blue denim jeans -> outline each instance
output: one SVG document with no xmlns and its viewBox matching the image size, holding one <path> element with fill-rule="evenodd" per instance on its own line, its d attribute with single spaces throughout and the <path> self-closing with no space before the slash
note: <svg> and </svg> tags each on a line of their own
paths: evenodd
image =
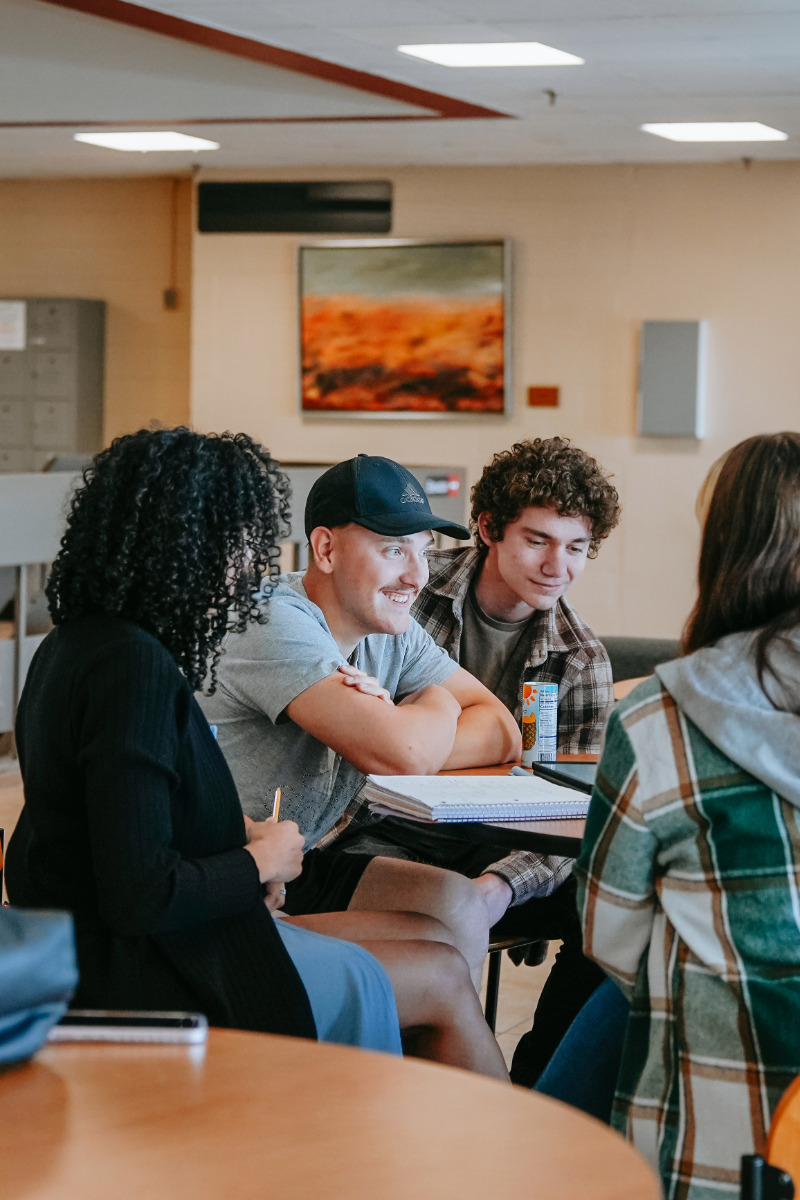
<svg viewBox="0 0 800 1200">
<path fill-rule="evenodd" d="M 589 998 L 573 1021 L 550 1061 L 535 1085 L 535 1090 L 571 1105 L 604 1122 L 609 1123 L 629 1012 L 629 1003 L 615 984 L 607 979 Z"/>
</svg>

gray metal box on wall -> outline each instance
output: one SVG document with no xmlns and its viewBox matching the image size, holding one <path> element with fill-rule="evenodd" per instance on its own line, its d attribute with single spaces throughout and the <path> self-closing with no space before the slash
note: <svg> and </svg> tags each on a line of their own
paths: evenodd
<svg viewBox="0 0 800 1200">
<path fill-rule="evenodd" d="M 39 471 L 52 457 L 69 453 L 94 453 L 102 448 L 105 303 L 101 301 L 60 298 L 1 299 L 0 305 L 0 472 Z"/>
<path fill-rule="evenodd" d="M 706 321 L 644 321 L 642 325 L 639 372 L 638 433 L 649 436 L 702 437 L 704 433 L 705 356 Z"/>
</svg>

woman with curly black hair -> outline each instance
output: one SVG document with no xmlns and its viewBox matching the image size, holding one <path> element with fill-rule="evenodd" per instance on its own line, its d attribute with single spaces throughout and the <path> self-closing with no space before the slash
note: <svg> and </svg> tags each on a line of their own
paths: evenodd
<svg viewBox="0 0 800 1200">
<path fill-rule="evenodd" d="M 211 689 L 224 632 L 265 618 L 252 599 L 276 572 L 277 540 L 287 529 L 288 483 L 266 451 L 244 434 L 203 435 L 181 428 L 138 433 L 118 439 L 85 470 L 46 590 L 55 627 L 35 655 L 21 700 L 16 728 L 26 801 L 7 855 L 7 884 L 14 904 L 67 909 L 74 914 L 80 974 L 74 1005 L 93 1008 L 201 1010 L 215 1025 L 299 1035 L 399 1052 L 398 1020 L 419 1030 L 417 1048 L 422 1055 L 500 1075 L 499 1052 L 482 1019 L 466 965 L 432 921 L 407 915 L 384 933 L 379 914 L 363 914 L 363 940 L 349 920 L 346 934 L 386 957 L 389 975 L 367 948 L 272 919 L 285 883 L 301 872 L 303 840 L 294 822 L 246 822 L 226 762 L 193 695 L 208 679 Z"/>
<path fill-rule="evenodd" d="M 234 619 L 237 630 L 260 617 L 252 597 L 262 577 L 276 573 L 280 539 L 289 529 L 289 483 L 267 451 L 246 435 L 203 436 L 183 427 L 155 432 L 144 430 L 116 441 L 92 461 L 73 500 L 66 533 L 45 590 L 55 626 L 99 611 L 132 621 L 154 635 L 170 652 L 194 690 L 200 689 L 209 671 L 213 680 L 222 638 Z"/>
</svg>

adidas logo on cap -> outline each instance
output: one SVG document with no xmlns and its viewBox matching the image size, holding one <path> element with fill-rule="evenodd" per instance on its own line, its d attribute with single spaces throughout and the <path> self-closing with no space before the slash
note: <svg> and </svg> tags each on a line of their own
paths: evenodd
<svg viewBox="0 0 800 1200">
<path fill-rule="evenodd" d="M 400 497 L 400 503 L 405 504 L 425 504 L 425 499 L 413 486 L 410 482 L 407 484 Z"/>
</svg>

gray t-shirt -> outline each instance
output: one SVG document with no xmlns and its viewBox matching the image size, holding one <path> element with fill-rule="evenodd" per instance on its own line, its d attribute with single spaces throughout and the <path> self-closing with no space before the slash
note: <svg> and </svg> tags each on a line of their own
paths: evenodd
<svg viewBox="0 0 800 1200">
<path fill-rule="evenodd" d="M 491 617 L 481 609 L 471 587 L 466 595 L 463 612 L 463 626 L 459 654 L 459 663 L 499 698 L 513 714 L 520 698 L 526 658 L 530 643 L 529 624 L 535 615 L 516 622 L 504 622 Z"/>
<path fill-rule="evenodd" d="M 347 661 L 340 652 L 319 607 L 306 596 L 300 572 L 282 576 L 270 598 L 265 601 L 268 620 L 263 626 L 252 622 L 243 633 L 227 635 L 217 674 L 216 694 L 198 697 L 209 723 L 217 726 L 217 738 L 232 772 L 245 813 L 258 821 L 270 816 L 275 788 L 282 787 L 281 817 L 297 821 L 309 847 L 314 845 L 336 822 L 362 784 L 363 774 L 289 719 L 284 710 L 304 690 L 332 674 Z M 431 684 L 441 684 L 459 667 L 412 618 L 408 631 L 400 636 L 375 634 L 363 638 L 350 661 L 380 682 L 397 702 Z"/>
</svg>

